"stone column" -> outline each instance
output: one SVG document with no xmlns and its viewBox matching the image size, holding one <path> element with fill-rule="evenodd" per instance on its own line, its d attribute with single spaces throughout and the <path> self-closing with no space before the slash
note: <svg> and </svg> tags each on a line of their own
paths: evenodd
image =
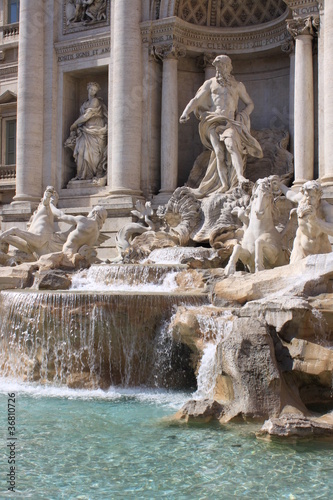
<svg viewBox="0 0 333 500">
<path fill-rule="evenodd" d="M 161 98 L 162 76 L 162 65 L 156 60 L 154 52 L 145 42 L 143 45 L 143 66 L 144 70 L 143 85 L 144 92 L 143 105 L 142 153 L 141 172 L 141 188 L 146 199 L 151 200 L 155 194 L 159 191 L 160 185 L 160 165 L 161 137 Z"/>
<path fill-rule="evenodd" d="M 289 142 L 290 152 L 294 155 L 294 107 L 295 85 L 295 44 L 292 38 L 286 42 L 282 47 L 282 51 L 289 54 L 290 64 L 289 87 L 289 120 L 288 118 L 289 126 L 289 133 L 290 137 Z"/>
<path fill-rule="evenodd" d="M 294 19 L 288 22 L 288 30 L 295 38 L 295 77 L 294 112 L 294 152 L 295 178 L 294 185 L 300 186 L 307 180 L 313 179 L 314 171 L 314 103 L 313 70 L 312 41 L 314 33 L 313 24 L 313 17 Z"/>
<path fill-rule="evenodd" d="M 216 54 L 204 54 L 203 59 L 205 75 L 205 80 L 208 80 L 216 76 L 216 70 L 215 66 L 212 65 L 212 63 L 216 57 Z"/>
<path fill-rule="evenodd" d="M 140 195 L 141 130 L 142 122 L 142 47 L 140 27 L 141 15 L 141 0 L 114 0 L 113 38 L 114 44 L 112 51 L 113 55 L 113 74 L 112 109 L 112 135 L 111 194 L 130 195 Z"/>
<path fill-rule="evenodd" d="M 323 183 L 331 185 L 333 184 L 333 90 L 332 86 L 333 68 L 333 5 L 332 1 L 326 0 L 324 6 L 324 28 L 323 33 L 324 39 L 323 43 L 324 47 L 324 55 L 323 60 L 324 66 L 323 70 L 324 76 L 323 80 L 324 100 L 324 132 L 325 136 L 324 143 L 324 174 L 321 180 Z"/>
<path fill-rule="evenodd" d="M 322 3 L 322 7 L 320 10 L 320 29 L 318 33 L 318 109 L 318 177 L 321 179 L 325 177 L 326 168 L 325 167 L 325 63 L 327 64 L 327 58 L 325 62 L 324 40 L 325 34 L 325 24 L 324 7 Z M 331 22 L 330 18 L 327 22 Z"/>
<path fill-rule="evenodd" d="M 179 47 L 174 45 L 155 47 L 156 56 L 163 61 L 162 90 L 161 132 L 161 188 L 159 193 L 153 203 L 166 204 L 171 195 L 177 187 L 178 173 L 178 125 L 179 121 L 178 100 L 178 57 L 185 57 L 185 49 Z"/>
<path fill-rule="evenodd" d="M 38 202 L 42 195 L 43 186 L 42 182 L 43 160 L 43 79 L 44 63 L 43 59 L 44 41 L 44 0 L 20 0 L 19 56 L 18 73 L 18 97 L 17 120 L 17 154 L 16 177 L 16 194 L 13 202 Z"/>
</svg>

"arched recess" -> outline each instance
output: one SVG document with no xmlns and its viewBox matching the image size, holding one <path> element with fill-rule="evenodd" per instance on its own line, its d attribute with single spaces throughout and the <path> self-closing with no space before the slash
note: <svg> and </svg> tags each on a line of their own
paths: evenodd
<svg viewBox="0 0 333 500">
<path fill-rule="evenodd" d="M 173 14 L 183 20 L 192 24 L 222 28 L 239 28 L 258 25 L 278 19 L 287 10 L 287 6 L 283 0 L 187 0 L 174 0 L 174 5 Z"/>
</svg>

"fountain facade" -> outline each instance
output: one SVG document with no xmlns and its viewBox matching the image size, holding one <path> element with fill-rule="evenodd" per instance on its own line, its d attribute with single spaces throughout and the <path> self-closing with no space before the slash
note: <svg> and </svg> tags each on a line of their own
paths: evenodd
<svg viewBox="0 0 333 500">
<path fill-rule="evenodd" d="M 329 7 L 317 1 L 271 0 L 269 9 L 261 0 L 242 8 L 231 3 L 232 24 L 225 5 L 208 2 L 128 0 L 93 1 L 87 4 L 50 0 L 46 3 L 21 0 L 19 36 L 7 50 L 20 45 L 18 90 L 16 196 L 5 196 L 1 212 L 0 257 L 2 374 L 39 382 L 67 384 L 72 387 L 107 387 L 111 385 L 190 385 L 197 374 L 197 391 L 176 417 L 181 420 L 271 419 L 261 432 L 271 434 L 282 424 L 293 432 L 305 425 L 315 434 L 333 434 L 332 393 L 331 282 L 333 271 L 330 237 L 333 230 L 328 144 L 330 104 L 314 108 L 314 94 L 324 92 L 331 63 L 325 55 L 331 39 Z M 13 95 L 3 83 L 0 105 Z M 314 61 L 312 47 L 316 40 L 319 57 Z M 315 154 L 315 137 L 324 124 Z M 199 121 L 199 132 L 190 117 L 192 112 Z M 43 18 L 43 30 L 37 28 L 36 18 Z M 43 96 L 35 91 L 43 80 Z M 24 291 L 8 291 L 12 288 L 32 288 Z M 32 113 L 36 120 L 27 128 Z M 324 407 L 320 416 L 311 413 Z"/>
</svg>

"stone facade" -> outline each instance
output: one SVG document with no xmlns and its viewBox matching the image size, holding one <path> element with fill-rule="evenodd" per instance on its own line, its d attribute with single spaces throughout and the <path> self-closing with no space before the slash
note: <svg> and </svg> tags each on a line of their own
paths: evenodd
<svg viewBox="0 0 333 500">
<path fill-rule="evenodd" d="M 244 8 L 228 0 L 222 2 L 177 0 L 99 0 L 80 2 L 73 0 L 19 0 L 10 11 L 8 0 L 0 0 L 0 131 L 1 145 L 0 192 L 1 229 L 5 230 L 14 225 L 24 228 L 48 184 L 54 186 L 59 194 L 59 208 L 71 215 L 88 214 L 93 206 L 102 205 L 109 215 L 103 230 L 108 236 L 100 251 L 102 257 L 115 257 L 115 233 L 132 219 L 131 211 L 139 198 L 150 200 L 155 207 L 168 201 L 173 191 L 186 182 L 195 160 L 202 151 L 196 120 L 192 119 L 180 128 L 178 122 L 181 112 L 203 82 L 215 75 L 212 61 L 217 54 L 228 54 L 232 59 L 235 77 L 244 83 L 254 102 L 251 124 L 253 129 L 284 129 L 290 132 L 290 149 L 295 159 L 295 185 L 319 177 L 324 187 L 326 197 L 332 197 L 333 179 L 330 130 L 333 126 L 333 91 L 329 80 L 333 61 L 330 48 L 333 44 L 333 4 L 328 0 L 256 0 Z M 63 147 L 71 127 L 80 114 L 80 107 L 87 98 L 88 82 L 96 82 L 100 88 L 98 95 L 108 108 L 105 180 L 87 179 L 75 180 L 76 168 L 71 149 Z M 16 121 L 16 161 L 7 153 L 13 141 L 8 123 Z"/>
</svg>

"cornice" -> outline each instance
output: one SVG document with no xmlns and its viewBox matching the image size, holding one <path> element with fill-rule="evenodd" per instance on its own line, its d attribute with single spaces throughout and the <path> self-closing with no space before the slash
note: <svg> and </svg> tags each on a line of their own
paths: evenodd
<svg viewBox="0 0 333 500">
<path fill-rule="evenodd" d="M 154 21 L 145 22 L 140 24 L 143 43 L 154 46 L 172 42 L 180 44 L 190 51 L 199 53 L 220 50 L 230 53 L 243 53 L 258 52 L 281 46 L 290 36 L 286 28 L 286 19 L 288 16 L 288 11 L 277 20 L 272 21 L 259 25 L 243 28 L 217 28 L 193 25 L 182 20 L 177 17 L 172 17 Z"/>
<path fill-rule="evenodd" d="M 319 14 L 319 12 L 321 7 L 322 1 L 314 0 L 283 0 L 288 5 L 291 10 L 294 17 L 305 17 L 311 15 Z"/>
<path fill-rule="evenodd" d="M 109 56 L 110 50 L 110 42 L 111 44 L 110 36 L 101 35 L 96 37 L 88 37 L 67 41 L 58 42 L 54 44 L 55 51 L 58 57 L 58 62 L 65 62 L 69 60 L 84 58 L 88 57 L 105 56 L 103 57 Z"/>
<path fill-rule="evenodd" d="M 13 65 L 1 65 L 0 68 L 0 78 L 3 78 L 7 76 L 11 77 L 19 75 L 18 74 L 18 67 L 17 63 Z"/>
</svg>

